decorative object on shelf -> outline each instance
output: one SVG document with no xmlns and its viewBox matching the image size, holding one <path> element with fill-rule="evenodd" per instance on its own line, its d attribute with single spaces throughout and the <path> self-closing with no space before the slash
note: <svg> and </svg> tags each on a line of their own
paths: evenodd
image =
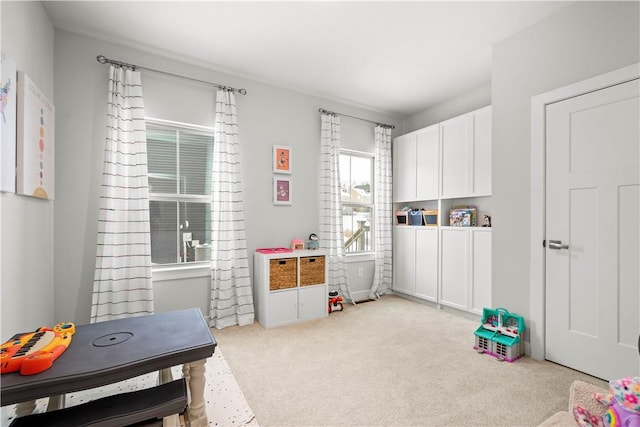
<svg viewBox="0 0 640 427">
<path fill-rule="evenodd" d="M 24 72 L 19 71 L 18 75 L 17 158 L 17 193 L 44 199 L 54 200 L 54 175 L 55 107 L 44 94 Z"/>
<path fill-rule="evenodd" d="M 319 237 L 314 233 L 313 233 L 309 235 L 309 240 L 307 243 L 307 249 L 314 250 L 320 249 L 319 248 Z"/>
<path fill-rule="evenodd" d="M 450 226 L 461 226 L 465 227 L 476 226 L 476 216 L 477 210 L 475 206 L 457 206 L 450 210 Z"/>
<path fill-rule="evenodd" d="M 423 220 L 423 225 L 428 226 L 437 226 L 438 220 L 438 210 L 424 210 L 423 208 L 422 212 Z"/>
<path fill-rule="evenodd" d="M 291 243 L 291 249 L 294 250 L 303 250 L 304 248 L 304 243 L 302 239 L 293 239 Z"/>
<path fill-rule="evenodd" d="M 343 310 L 342 297 L 340 296 L 339 295 L 338 291 L 332 291 L 334 292 L 329 292 L 328 309 L 328 313 L 331 313 L 337 311 L 341 311 Z"/>
<path fill-rule="evenodd" d="M 491 216 L 487 214 L 486 213 L 483 217 L 483 223 L 482 227 L 491 227 L 492 225 L 491 220 Z"/>
<path fill-rule="evenodd" d="M 395 219 L 395 224 L 398 225 L 408 225 L 408 211 L 404 210 L 397 210 L 394 215 Z"/>
<path fill-rule="evenodd" d="M 275 254 L 292 252 L 292 250 L 288 248 L 280 247 L 276 247 L 274 248 L 262 248 L 256 249 L 256 253 L 257 252 L 265 254 Z"/>
<path fill-rule="evenodd" d="M 291 165 L 292 167 L 292 148 L 288 146 L 274 145 L 273 148 L 273 173 L 291 174 L 292 172 Z"/>
<path fill-rule="evenodd" d="M 419 226 L 424 225 L 423 220 L 422 211 L 418 209 L 410 209 L 412 210 L 408 211 L 409 224 L 413 226 Z"/>
<path fill-rule="evenodd" d="M 274 176 L 273 181 L 273 201 L 274 205 L 292 205 L 292 181 L 290 177 L 286 177 Z"/>
</svg>

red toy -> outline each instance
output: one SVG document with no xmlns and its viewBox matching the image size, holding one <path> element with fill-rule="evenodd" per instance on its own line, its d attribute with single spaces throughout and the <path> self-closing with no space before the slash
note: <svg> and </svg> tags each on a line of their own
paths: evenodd
<svg viewBox="0 0 640 427">
<path fill-rule="evenodd" d="M 328 313 L 331 313 L 335 311 L 341 311 L 343 310 L 342 297 L 340 296 L 339 295 L 338 291 L 332 291 L 334 292 L 329 292 L 328 309 Z"/>
</svg>

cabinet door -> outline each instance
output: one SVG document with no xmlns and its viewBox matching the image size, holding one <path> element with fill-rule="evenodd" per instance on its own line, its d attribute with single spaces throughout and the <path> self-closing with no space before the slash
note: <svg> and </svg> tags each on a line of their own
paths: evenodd
<svg viewBox="0 0 640 427">
<path fill-rule="evenodd" d="M 447 227 L 441 229 L 441 278 L 440 301 L 442 304 L 466 310 L 468 306 L 467 302 L 468 288 L 468 267 L 469 263 L 468 248 L 468 242 L 469 230 L 465 228 Z"/>
<path fill-rule="evenodd" d="M 395 138 L 394 142 L 393 161 L 393 198 L 395 202 L 402 202 L 415 200 L 416 180 L 416 135 L 412 133 Z"/>
<path fill-rule="evenodd" d="M 415 273 L 415 292 L 416 296 L 435 302 L 437 302 L 438 254 L 438 231 L 437 227 L 421 227 L 416 229 L 416 250 Z"/>
<path fill-rule="evenodd" d="M 273 327 L 293 323 L 298 321 L 298 292 L 297 288 L 289 290 L 270 292 L 268 296 L 268 318 L 266 327 Z"/>
<path fill-rule="evenodd" d="M 439 137 L 440 125 L 434 125 L 416 133 L 416 200 L 434 200 L 438 198 L 439 192 Z"/>
<path fill-rule="evenodd" d="M 472 260 L 471 287 L 471 299 L 470 310 L 478 314 L 482 314 L 483 307 L 491 307 L 491 247 L 492 237 L 490 229 L 471 229 L 472 236 L 471 240 L 472 244 L 471 256 Z"/>
<path fill-rule="evenodd" d="M 326 286 L 322 285 L 323 286 L 311 286 L 301 287 L 299 290 L 299 316 L 300 320 L 308 320 L 326 316 L 328 313 L 328 295 L 326 291 Z"/>
<path fill-rule="evenodd" d="M 393 274 L 394 278 L 393 283 L 393 290 L 413 295 L 415 292 L 415 248 L 416 240 L 415 227 L 411 226 L 398 226 L 394 228 L 394 248 L 393 255 L 394 263 Z"/>
<path fill-rule="evenodd" d="M 441 198 L 464 197 L 468 195 L 470 191 L 470 187 L 469 182 L 471 177 L 468 173 L 471 167 L 470 162 L 471 140 L 472 136 L 471 129 L 471 115 L 464 115 L 445 122 L 441 124 L 442 139 L 441 150 L 442 154 L 441 163 L 442 170 L 441 193 Z"/>
<path fill-rule="evenodd" d="M 491 106 L 478 110 L 473 113 L 474 121 L 473 151 L 474 162 L 473 171 L 473 194 L 477 196 L 486 196 L 491 195 L 492 189 L 491 174 L 492 160 L 491 156 L 492 144 L 492 111 Z"/>
</svg>

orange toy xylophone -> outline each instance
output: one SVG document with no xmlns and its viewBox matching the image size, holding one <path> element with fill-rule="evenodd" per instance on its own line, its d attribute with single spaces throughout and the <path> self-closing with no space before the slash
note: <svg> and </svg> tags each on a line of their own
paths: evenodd
<svg viewBox="0 0 640 427">
<path fill-rule="evenodd" d="M 75 324 L 68 322 L 62 322 L 51 328 L 41 327 L 34 332 L 17 334 L 0 346 L 0 373 L 2 374 L 19 371 L 23 375 L 33 375 L 50 368 L 55 360 L 65 351 L 71 342 L 71 338 L 75 331 Z"/>
</svg>

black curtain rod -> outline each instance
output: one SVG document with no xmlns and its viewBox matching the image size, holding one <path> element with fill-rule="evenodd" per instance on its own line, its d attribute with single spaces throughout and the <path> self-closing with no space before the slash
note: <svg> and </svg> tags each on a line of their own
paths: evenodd
<svg viewBox="0 0 640 427">
<path fill-rule="evenodd" d="M 394 125 L 385 124 L 366 119 L 353 116 L 342 113 L 335 112 L 320 108 L 319 110 L 322 114 L 337 115 L 338 115 L 350 118 L 367 122 L 372 123 L 378 126 L 380 126 L 384 128 L 395 129 Z"/>
<path fill-rule="evenodd" d="M 102 55 L 98 55 L 96 59 L 99 63 L 104 64 L 108 63 L 116 66 L 128 68 L 134 70 L 138 69 L 166 75 L 178 78 L 192 81 L 204 84 L 213 86 L 221 89 L 228 90 L 239 93 L 246 96 L 247 92 L 246 89 L 237 89 L 232 87 L 224 86 L 219 84 L 184 76 L 163 71 L 145 67 L 140 66 L 119 61 L 110 59 Z"/>
</svg>

